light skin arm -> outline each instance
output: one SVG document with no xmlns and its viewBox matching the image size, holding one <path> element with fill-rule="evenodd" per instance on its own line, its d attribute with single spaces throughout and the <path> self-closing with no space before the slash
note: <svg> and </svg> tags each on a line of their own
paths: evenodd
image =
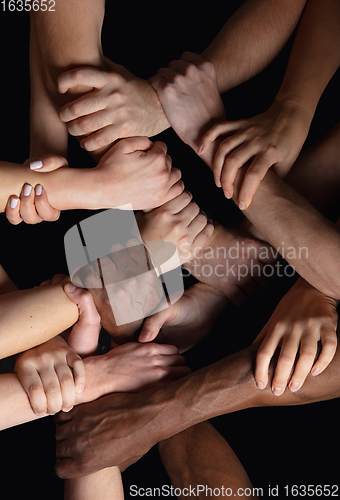
<svg viewBox="0 0 340 500">
<path fill-rule="evenodd" d="M 65 330 L 77 321 L 79 315 L 77 306 L 66 297 L 61 284 L 56 285 L 49 285 L 42 287 L 38 287 L 31 289 L 8 292 L 0 296 L 0 323 L 1 327 L 0 344 L 1 359 L 40 344 L 54 337 Z"/>
<path fill-rule="evenodd" d="M 222 93 L 250 79 L 261 71 L 276 57 L 287 41 L 296 26 L 307 0 L 291 0 L 280 2 L 273 0 L 247 0 L 227 22 L 217 36 L 202 54 L 206 58 L 212 62 L 216 70 L 219 90 Z"/>
</svg>

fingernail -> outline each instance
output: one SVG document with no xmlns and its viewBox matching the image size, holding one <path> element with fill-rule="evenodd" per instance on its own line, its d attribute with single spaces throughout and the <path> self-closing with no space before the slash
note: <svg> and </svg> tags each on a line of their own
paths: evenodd
<svg viewBox="0 0 340 500">
<path fill-rule="evenodd" d="M 68 283 L 66 284 L 64 289 L 68 292 L 70 293 L 74 292 L 74 291 L 76 287 L 71 283 Z"/>
<path fill-rule="evenodd" d="M 151 338 L 151 333 L 149 332 L 143 332 L 140 337 L 143 339 L 141 341 L 139 338 L 139 341 L 144 342 L 144 341 L 148 341 L 149 338 Z"/>
<path fill-rule="evenodd" d="M 231 197 L 229 192 L 228 191 L 224 191 L 224 194 L 227 199 L 230 199 Z"/>
<path fill-rule="evenodd" d="M 35 170 L 41 168 L 42 168 L 43 164 L 42 161 L 38 160 L 30 162 L 29 167 L 30 165 L 30 169 Z"/>
<path fill-rule="evenodd" d="M 68 412 L 72 410 L 73 409 L 73 405 L 72 407 L 66 408 L 62 410 L 64 412 Z"/>
<path fill-rule="evenodd" d="M 18 203 L 18 199 L 13 197 L 11 197 L 10 202 L 10 208 L 14 209 L 14 207 L 15 209 Z"/>
<path fill-rule="evenodd" d="M 202 153 L 204 149 L 204 145 L 201 145 L 198 150 L 198 154 L 201 154 Z"/>
<path fill-rule="evenodd" d="M 245 203 L 246 202 L 240 201 L 238 207 L 239 205 L 239 209 L 241 210 L 244 210 L 246 206 Z"/>
<path fill-rule="evenodd" d="M 25 196 L 29 196 L 32 190 L 32 186 L 28 184 L 26 184 L 24 185 L 23 194 Z"/>
<path fill-rule="evenodd" d="M 38 197 L 39 196 L 42 194 L 42 187 L 39 183 L 35 188 L 35 193 Z"/>
<path fill-rule="evenodd" d="M 83 392 L 84 388 L 84 384 L 79 384 L 76 388 L 76 392 L 79 394 Z"/>
<path fill-rule="evenodd" d="M 259 389 L 263 389 L 265 388 L 265 384 L 263 382 L 259 381 L 257 381 L 257 386 Z"/>
<path fill-rule="evenodd" d="M 216 186 L 220 188 L 221 186 L 220 177 L 215 177 L 215 182 Z"/>
<path fill-rule="evenodd" d="M 282 388 L 276 387 L 273 388 L 273 393 L 277 396 L 281 395 L 282 393 Z"/>
<path fill-rule="evenodd" d="M 316 376 L 320 371 L 320 369 L 318 368 L 314 368 L 311 370 L 311 374 L 314 376 Z"/>
<path fill-rule="evenodd" d="M 293 392 L 297 391 L 299 387 L 299 383 L 293 382 L 295 383 L 291 383 L 289 387 L 290 391 Z"/>
</svg>

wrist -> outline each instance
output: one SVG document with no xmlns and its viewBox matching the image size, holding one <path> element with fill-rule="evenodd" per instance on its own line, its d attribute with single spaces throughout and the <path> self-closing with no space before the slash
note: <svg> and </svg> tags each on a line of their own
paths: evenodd
<svg viewBox="0 0 340 500">
<path fill-rule="evenodd" d="M 276 96 L 274 100 L 273 105 L 279 107 L 281 111 L 285 113 L 292 114 L 300 116 L 303 120 L 311 122 L 313 118 L 316 109 L 317 103 L 313 98 L 309 98 L 304 96 L 299 96 L 293 93 L 286 91 L 280 90 Z"/>
</svg>

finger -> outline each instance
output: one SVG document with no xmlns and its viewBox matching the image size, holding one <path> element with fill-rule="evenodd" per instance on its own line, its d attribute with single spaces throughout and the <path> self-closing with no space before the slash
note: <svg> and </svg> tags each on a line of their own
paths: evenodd
<svg viewBox="0 0 340 500">
<path fill-rule="evenodd" d="M 13 195 L 9 199 L 5 210 L 6 216 L 8 220 L 11 224 L 16 225 L 20 224 L 22 222 L 22 218 L 20 214 L 20 200 L 17 196 Z"/>
<path fill-rule="evenodd" d="M 40 158 L 29 161 L 30 170 L 37 170 L 40 172 L 45 172 L 52 171 L 64 167 L 68 167 L 68 163 L 66 159 L 59 155 L 45 155 Z"/>
<path fill-rule="evenodd" d="M 100 292 L 103 287 L 103 283 L 100 277 L 96 272 L 92 264 L 87 264 L 77 271 L 76 275 L 73 277 L 73 281 L 76 282 L 75 279 L 76 277 L 78 283 L 78 277 L 83 286 L 83 287 L 91 291 L 93 295 L 96 291 Z"/>
<path fill-rule="evenodd" d="M 26 183 L 23 187 L 21 193 L 20 197 L 21 201 L 20 208 L 20 214 L 24 222 L 31 224 L 37 224 L 42 220 L 37 213 L 34 202 L 35 197 L 35 193 L 31 185 Z"/>
<path fill-rule="evenodd" d="M 135 136 L 131 137 L 125 138 L 121 140 L 113 147 L 117 150 L 122 154 L 126 155 L 142 151 L 147 152 L 152 151 L 153 147 L 158 143 L 153 144 L 147 137 L 141 136 Z M 164 148 L 166 153 L 166 147 L 164 143 L 162 143 Z"/>
<path fill-rule="evenodd" d="M 76 352 L 72 352 L 67 355 L 67 361 L 68 365 L 72 368 L 75 388 L 77 395 L 83 392 L 85 385 L 86 376 L 84 363 L 80 356 Z"/>
<path fill-rule="evenodd" d="M 121 136 L 119 129 L 114 125 L 108 125 L 93 133 L 87 137 L 83 138 L 80 142 L 81 147 L 88 151 L 96 151 L 96 150 L 109 145 L 115 142 Z"/>
<path fill-rule="evenodd" d="M 47 221 L 56 221 L 60 215 L 60 211 L 52 207 L 49 202 L 47 194 L 44 188 L 39 184 L 35 186 L 35 205 L 36 211 L 38 215 L 42 220 Z"/>
<path fill-rule="evenodd" d="M 255 158 L 248 169 L 246 173 L 239 193 L 238 202 L 239 208 L 243 210 L 249 207 L 255 193 L 258 188 L 260 183 L 266 174 L 268 170 L 271 166 L 271 162 L 268 161 L 268 157 L 264 154 L 258 154 Z"/>
<path fill-rule="evenodd" d="M 35 414 L 39 416 L 46 415 L 47 409 L 47 400 L 43 385 L 40 377 L 37 371 L 30 368 L 19 368 L 17 371 L 17 375 L 22 385 L 26 392 L 30 402 L 32 408 Z"/>
<path fill-rule="evenodd" d="M 141 274 L 147 272 L 149 269 L 148 262 L 149 264 L 147 250 L 142 242 L 136 238 L 131 238 L 125 242 L 125 246 L 127 249 L 131 258 L 137 266 L 137 272 Z"/>
<path fill-rule="evenodd" d="M 178 354 L 174 354 L 176 355 L 164 355 L 159 358 L 157 365 L 160 366 L 183 366 L 185 363 L 185 358 Z"/>
<path fill-rule="evenodd" d="M 172 169 L 169 180 L 170 188 L 163 201 L 165 203 L 179 196 L 183 191 L 185 187 L 183 181 L 179 180 L 181 176 L 181 172 L 177 169 Z M 172 171 L 175 170 L 175 172 Z"/>
<path fill-rule="evenodd" d="M 158 210 L 165 211 L 165 210 L 174 215 L 180 212 L 186 207 L 188 206 L 191 201 L 193 197 L 191 193 L 189 191 L 185 190 L 180 194 L 180 195 L 164 204 L 158 209 L 155 210 Z"/>
<path fill-rule="evenodd" d="M 172 310 L 173 309 L 169 307 L 151 316 L 150 316 L 144 320 L 143 326 L 138 338 L 138 341 L 142 343 L 146 342 L 150 342 L 154 340 L 157 336 L 160 330 L 166 321 L 171 319 L 173 314 Z"/>
<path fill-rule="evenodd" d="M 272 382 L 272 391 L 274 395 L 279 396 L 283 393 L 286 387 L 292 372 L 299 346 L 301 336 L 298 330 L 293 328 L 290 335 L 285 337 L 284 337 L 280 351 L 279 357 Z"/>
<path fill-rule="evenodd" d="M 42 381 L 43 387 L 46 395 L 47 403 L 47 414 L 54 414 L 61 410 L 62 406 L 62 396 L 61 389 L 56 371 L 55 372 L 54 366 L 47 366 L 49 367 L 44 367 L 39 370 L 39 374 Z"/>
<path fill-rule="evenodd" d="M 278 325 L 274 327 L 265 325 L 264 329 L 267 333 L 258 350 L 256 357 L 256 361 L 254 377 L 258 387 L 263 390 L 267 386 L 268 380 L 268 376 L 269 366 L 272 358 L 278 346 L 283 333 L 282 328 Z M 258 337 L 260 338 L 262 331 Z"/>
<path fill-rule="evenodd" d="M 83 113 L 81 117 L 73 120 L 68 123 L 68 131 L 71 135 L 76 136 L 81 136 L 86 134 L 90 134 L 103 128 L 111 124 L 110 118 L 108 113 L 103 109 L 99 109 L 92 112 L 87 113 Z"/>
<path fill-rule="evenodd" d="M 192 64 L 198 65 L 208 61 L 205 58 L 198 54 L 194 53 L 190 51 L 185 51 L 181 56 L 181 60 L 187 61 L 188 62 Z"/>
<path fill-rule="evenodd" d="M 213 160 L 212 169 L 214 176 L 215 182 L 218 187 L 222 187 L 221 178 L 224 170 L 226 169 L 225 164 L 226 159 L 229 153 L 234 149 L 241 145 L 245 140 L 245 136 L 242 134 L 235 134 L 227 139 L 223 140 L 219 146 L 215 156 Z M 227 197 L 231 198 L 233 194 L 232 186 L 228 189 L 231 191 L 227 191 L 226 187 L 225 185 L 224 191 Z M 227 172 L 224 172 L 225 177 Z M 237 169 L 234 171 L 237 172 Z M 227 196 L 228 192 L 229 196 Z"/>
<path fill-rule="evenodd" d="M 56 374 L 59 382 L 61 394 L 62 403 L 61 410 L 66 412 L 70 411 L 73 407 L 75 403 L 76 395 L 76 389 L 73 374 L 69 366 L 64 363 L 58 364 L 55 367 Z"/>
<path fill-rule="evenodd" d="M 234 187 L 233 187 L 238 170 L 251 158 L 257 153 L 257 146 L 250 144 L 252 143 L 244 142 L 234 149 L 231 153 L 227 152 L 223 164 L 221 178 L 221 184 L 224 192 L 230 193 L 228 194 L 233 197 Z M 239 134 L 238 139 L 242 140 L 243 136 Z M 229 146 L 226 146 L 227 150 L 229 149 Z"/>
<path fill-rule="evenodd" d="M 193 245 L 197 248 L 203 248 L 204 245 L 207 245 L 207 243 L 212 235 L 214 231 L 214 225 L 212 221 L 208 220 L 205 226 L 197 235 L 194 239 L 193 241 Z"/>
<path fill-rule="evenodd" d="M 315 336 L 308 333 L 301 337 L 301 343 L 300 348 L 299 357 L 289 384 L 289 388 L 291 392 L 295 392 L 299 390 L 303 384 L 313 365 L 317 351 L 317 341 Z"/>
<path fill-rule="evenodd" d="M 51 280 L 51 284 L 53 285 L 61 283 L 67 276 L 63 274 L 59 273 L 59 274 L 54 275 Z"/>
<path fill-rule="evenodd" d="M 254 293 L 258 290 L 260 285 L 259 284 L 249 273 L 246 279 L 244 279 L 243 273 L 242 273 L 239 280 L 238 285 L 244 292 L 246 295 L 250 295 Z"/>
<path fill-rule="evenodd" d="M 160 76 L 168 83 L 173 83 L 178 75 L 177 71 L 169 67 L 167 68 L 160 68 L 157 73 Z"/>
<path fill-rule="evenodd" d="M 89 291 L 82 288 L 74 287 L 71 282 L 64 285 L 64 291 L 68 298 L 78 306 L 81 316 L 81 322 L 84 327 L 87 326 L 100 325 L 100 317 L 98 312 L 95 306 L 94 301 L 92 295 Z"/>
<path fill-rule="evenodd" d="M 213 141 L 214 142 L 220 136 L 236 132 L 240 128 L 241 122 L 237 121 L 225 121 L 227 122 L 222 122 L 214 125 L 204 134 L 201 140 L 201 143 L 198 150 L 200 155 L 207 150 Z"/>
<path fill-rule="evenodd" d="M 177 72 L 183 75 L 186 75 L 188 67 L 190 66 L 190 63 L 188 61 L 182 60 L 173 60 L 175 61 L 171 61 L 168 66 L 170 70 L 172 70 L 175 72 Z"/>
<path fill-rule="evenodd" d="M 82 68 L 77 68 L 73 70 L 62 73 L 58 78 L 58 89 L 60 93 L 66 93 L 70 89 L 77 86 L 82 85 L 97 88 L 103 88 L 107 84 L 108 80 L 107 75 L 104 71 L 94 68 L 88 68 L 84 67 Z"/>
<path fill-rule="evenodd" d="M 55 466 L 55 472 L 58 477 L 62 479 L 69 479 L 77 477 L 81 476 L 80 475 L 77 471 L 77 469 L 75 463 L 76 463 L 74 459 L 72 458 L 63 458 L 62 456 L 63 452 L 61 446 L 57 446 L 57 449 L 59 449 L 59 455 L 57 453 L 57 457 L 60 456 L 61 457 Z M 61 442 L 60 445 L 62 444 Z"/>
<path fill-rule="evenodd" d="M 191 201 L 178 215 L 182 220 L 185 224 L 189 225 L 200 213 L 203 217 L 203 215 L 201 212 L 199 207 L 195 202 Z M 206 216 L 205 219 L 206 221 Z"/>
<path fill-rule="evenodd" d="M 333 328 L 323 327 L 322 328 L 320 336 L 321 336 L 322 350 L 320 354 L 311 371 L 311 375 L 315 376 L 323 372 L 332 360 L 336 352 L 337 346 L 337 336 L 335 331 Z"/>
<path fill-rule="evenodd" d="M 208 223 L 206 215 L 201 212 L 195 216 L 189 224 L 188 227 L 190 234 L 191 241 L 192 243 L 203 230 L 204 230 Z"/>
</svg>

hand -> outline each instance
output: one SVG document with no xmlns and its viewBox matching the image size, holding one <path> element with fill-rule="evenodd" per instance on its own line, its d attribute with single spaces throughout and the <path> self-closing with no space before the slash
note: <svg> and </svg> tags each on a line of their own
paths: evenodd
<svg viewBox="0 0 340 500">
<path fill-rule="evenodd" d="M 147 137 L 131 137 L 120 141 L 107 152 L 101 159 L 97 167 L 93 169 L 97 172 L 99 184 L 98 188 L 100 196 L 97 204 L 103 208 L 114 208 L 130 203 L 134 210 L 154 208 L 181 194 L 185 186 L 181 180 L 181 173 L 177 168 L 171 168 L 171 160 L 167 153 L 167 148 L 165 144 L 157 141 L 153 144 Z"/>
<path fill-rule="evenodd" d="M 8 201 L 6 207 L 6 216 L 10 223 L 14 225 L 18 225 L 23 221 L 28 224 L 36 224 L 42 221 L 54 221 L 58 219 L 60 215 L 60 211 L 54 208 L 50 205 L 46 191 L 39 183 L 34 187 L 29 184 L 25 184 L 22 189 L 20 197 L 15 196 L 11 196 Z M 66 159 L 57 155 L 46 155 L 37 160 L 28 160 L 24 163 L 29 165 L 32 170 L 37 170 L 40 172 L 47 172 L 55 170 L 59 168 L 64 168 L 69 165 Z"/>
<path fill-rule="evenodd" d="M 84 289 L 75 287 L 70 281 L 68 276 L 61 274 L 57 274 L 50 280 L 46 280 L 39 286 L 62 283 L 64 291 L 68 298 L 78 306 L 79 312 L 79 319 L 72 328 L 67 338 L 68 344 L 75 352 L 83 357 L 93 354 L 97 351 L 99 334 L 101 326 L 100 323 L 100 317 L 95 306 L 91 293 Z"/>
<path fill-rule="evenodd" d="M 79 356 L 70 348 L 65 340 L 62 337 L 58 336 L 36 347 L 28 350 L 18 356 L 15 365 L 14 370 L 26 392 L 33 410 L 39 417 L 48 414 L 54 414 L 61 410 L 66 412 L 70 411 L 75 403 L 76 393 L 82 392 L 85 384 L 85 371 L 83 362 Z"/>
<path fill-rule="evenodd" d="M 199 206 L 192 201 L 192 195 L 187 191 L 183 191 L 180 195 L 157 208 L 146 212 L 137 212 L 136 217 L 137 223 L 144 242 L 163 241 L 170 242 L 176 247 L 181 264 L 191 259 L 195 249 L 203 247 L 208 241 L 213 232 L 214 228 L 213 224 L 208 221 L 206 215 L 200 211 Z"/>
<path fill-rule="evenodd" d="M 338 319 L 335 300 L 324 295 L 300 278 L 297 282 L 279 303 L 270 319 L 254 342 L 262 341 L 257 354 L 255 372 L 255 379 L 259 388 L 264 389 L 268 382 L 268 371 L 270 362 L 278 346 L 280 345 L 280 353 L 271 385 L 273 393 L 279 397 L 284 391 L 289 380 L 289 389 L 294 392 L 300 389 L 309 373 L 315 376 L 325 370 L 335 354 L 337 345 L 337 338 L 336 334 Z M 318 354 L 318 341 L 322 343 L 322 351 Z M 295 366 L 294 365 L 299 350 L 299 356 Z"/>
<path fill-rule="evenodd" d="M 135 462 L 151 449 L 159 440 L 155 435 L 157 428 L 157 418 L 160 414 L 159 408 L 145 404 L 148 398 L 147 393 L 143 392 L 138 394 L 121 393 L 108 395 L 93 402 L 77 406 L 67 415 L 67 419 L 62 418 L 64 414 L 60 413 L 56 418 L 57 427 L 56 432 L 57 445 L 56 450 L 58 462 L 55 469 L 60 478 L 70 478 L 82 476 L 110 466 L 119 466 L 121 472 Z"/>
<path fill-rule="evenodd" d="M 220 123 L 212 127 L 203 137 L 200 149 L 201 155 L 222 135 L 227 135 L 226 139 L 222 140 L 214 159 L 212 167 L 217 187 L 222 187 L 227 198 L 232 198 L 234 191 L 233 186 L 238 170 L 246 164 L 250 162 L 241 187 L 238 198 L 238 205 L 241 210 L 248 208 L 259 185 L 268 170 L 271 166 L 280 177 L 284 177 L 289 171 L 300 152 L 307 136 L 312 118 L 309 111 L 295 102 L 275 100 L 272 106 L 264 113 L 249 119 Z"/>
<path fill-rule="evenodd" d="M 171 344 L 176 345 L 180 352 L 184 352 L 193 346 L 203 338 L 209 331 L 212 327 L 217 317 L 223 310 L 227 304 L 228 300 L 223 293 L 204 283 L 197 283 L 185 291 L 183 295 L 176 303 L 165 309 L 145 319 L 142 330 L 138 338 L 139 342 L 150 342 L 155 339 Z"/>
<path fill-rule="evenodd" d="M 103 326 L 113 337 L 116 342 L 125 341 L 134 334 L 140 325 L 142 319 L 155 309 L 159 304 L 164 296 L 161 282 L 153 269 L 150 270 L 148 259 L 144 245 L 134 238 L 126 242 L 125 247 L 119 243 L 112 246 L 112 253 L 99 259 L 94 265 L 89 264 L 78 270 L 79 278 L 85 288 L 91 292 Z M 131 328 L 122 328 L 126 324 L 131 324 Z"/>
<path fill-rule="evenodd" d="M 92 357 L 92 364 L 94 369 L 99 361 L 102 370 L 96 370 L 95 383 L 101 395 L 116 392 L 138 392 L 167 383 L 174 381 L 190 373 L 190 369 L 184 366 L 185 361 L 183 357 L 178 354 L 178 350 L 175 346 L 171 345 L 151 343 L 147 344 L 143 344 L 136 342 L 130 342 L 115 347 L 106 354 L 101 356 Z M 86 372 L 94 373 L 86 363 Z"/>
<path fill-rule="evenodd" d="M 225 119 L 225 110 L 218 90 L 216 74 L 213 64 L 200 56 L 186 51 L 179 60 L 171 62 L 168 68 L 161 68 L 156 75 L 149 80 L 156 90 L 166 115 L 172 127 L 180 138 L 198 152 L 200 141 L 204 133 L 215 123 Z"/>
<path fill-rule="evenodd" d="M 58 86 L 61 94 L 79 85 L 86 85 L 94 88 L 93 91 L 62 107 L 59 112 L 59 116 L 62 121 L 68 123 L 68 130 L 71 135 L 79 137 L 86 136 L 81 139 L 80 144 L 88 151 L 94 151 L 111 144 L 120 138 L 135 136 L 146 136 L 150 137 L 158 134 L 169 127 L 156 93 L 147 81 L 136 77 L 122 66 L 111 62 L 106 57 L 106 65 L 111 71 L 104 71 L 94 68 L 78 68 L 62 74 L 58 80 Z"/>
</svg>

